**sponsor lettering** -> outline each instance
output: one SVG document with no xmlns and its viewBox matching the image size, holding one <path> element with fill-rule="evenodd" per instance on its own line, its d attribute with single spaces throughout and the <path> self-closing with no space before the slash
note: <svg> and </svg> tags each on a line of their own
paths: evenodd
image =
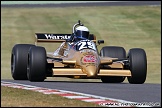
<svg viewBox="0 0 162 108">
<path fill-rule="evenodd" d="M 65 40 L 70 38 L 72 36 L 64 35 L 58 35 L 48 34 L 44 34 L 47 40 L 48 39 L 59 39 L 63 40 L 61 39 Z"/>
<path fill-rule="evenodd" d="M 87 55 L 83 57 L 83 61 L 86 63 L 93 63 L 97 62 L 97 60 L 95 56 L 93 55 Z"/>
</svg>

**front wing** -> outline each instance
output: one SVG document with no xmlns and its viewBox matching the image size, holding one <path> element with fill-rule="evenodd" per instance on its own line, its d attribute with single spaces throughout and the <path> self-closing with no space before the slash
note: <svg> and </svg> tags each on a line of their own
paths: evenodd
<svg viewBox="0 0 162 108">
<path fill-rule="evenodd" d="M 60 77 L 58 76 L 62 77 L 61 76 L 63 77 L 72 76 L 87 76 L 87 74 L 82 72 L 83 71 L 79 68 L 66 68 L 65 69 L 64 64 L 57 62 L 53 62 L 49 60 L 48 63 L 54 63 L 55 65 L 52 69 L 52 75 L 58 77 L 56 76 Z M 131 76 L 131 71 L 129 69 L 125 70 L 123 68 L 123 64 L 121 63 L 114 63 L 110 65 L 107 65 L 112 68 L 110 69 L 100 69 L 97 75 L 98 76 Z"/>
</svg>

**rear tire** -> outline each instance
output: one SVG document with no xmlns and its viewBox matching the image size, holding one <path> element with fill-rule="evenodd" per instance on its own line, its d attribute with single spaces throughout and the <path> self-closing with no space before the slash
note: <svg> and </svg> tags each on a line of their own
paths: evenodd
<svg viewBox="0 0 162 108">
<path fill-rule="evenodd" d="M 27 76 L 29 80 L 30 81 L 34 81 L 41 82 L 45 80 L 46 76 L 46 70 L 47 64 L 46 55 L 46 51 L 44 47 L 40 47 L 38 46 L 36 47 L 32 47 L 29 52 L 28 57 L 28 63 L 27 68 L 28 66 L 27 72 Z"/>
<path fill-rule="evenodd" d="M 147 61 L 146 54 L 144 50 L 140 48 L 132 48 L 134 49 L 130 49 L 128 53 L 128 57 L 126 58 L 128 58 L 130 63 L 130 68 L 129 66 L 132 75 L 131 77 L 127 77 L 127 78 L 129 82 L 129 83 L 134 84 L 143 84 L 145 82 L 147 73 Z"/>
<path fill-rule="evenodd" d="M 126 58 L 126 52 L 124 48 L 123 47 L 113 46 L 106 46 L 102 48 L 100 52 L 100 56 L 107 57 L 122 58 Z M 101 79 L 103 83 L 120 83 L 124 81 L 125 79 L 125 77 L 121 76 L 101 76 Z M 102 67 L 105 68 L 109 66 L 105 65 Z"/>
<path fill-rule="evenodd" d="M 28 52 L 30 48 L 30 47 L 34 47 L 36 45 L 26 44 L 17 44 L 12 48 L 11 59 L 11 74 L 14 80 L 27 80 L 27 66 L 28 56 Z"/>
</svg>

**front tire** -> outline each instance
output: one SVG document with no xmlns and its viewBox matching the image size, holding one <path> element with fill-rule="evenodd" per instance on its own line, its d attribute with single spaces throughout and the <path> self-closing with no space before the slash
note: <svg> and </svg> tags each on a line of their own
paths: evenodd
<svg viewBox="0 0 162 108">
<path fill-rule="evenodd" d="M 107 57 L 109 57 L 120 58 L 118 59 L 122 58 L 126 58 L 126 52 L 124 48 L 123 47 L 113 46 L 106 46 L 102 48 L 100 52 L 100 56 Z M 124 81 L 125 79 L 125 77 L 121 76 L 101 76 L 101 79 L 103 83 L 120 83 Z M 107 65 L 106 65 L 102 68 L 107 67 Z"/>
<path fill-rule="evenodd" d="M 11 74 L 14 80 L 27 80 L 27 68 L 28 54 L 28 49 L 29 51 L 30 47 L 34 47 L 36 45 L 26 44 L 17 44 L 12 48 L 11 59 Z"/>
<path fill-rule="evenodd" d="M 32 47 L 29 52 L 28 57 L 29 55 L 28 59 L 28 63 L 27 68 L 28 66 L 27 73 L 27 74 L 29 81 L 34 81 L 41 82 L 45 80 L 46 76 L 46 69 L 47 65 L 46 67 L 47 63 L 46 56 L 46 51 L 44 47 L 40 47 L 38 46 L 36 47 Z"/>
<path fill-rule="evenodd" d="M 147 73 L 147 61 L 146 54 L 144 50 L 140 48 L 132 48 L 134 49 L 130 49 L 128 53 L 128 58 L 127 56 L 128 60 L 129 58 L 130 66 L 129 66 L 132 76 L 128 77 L 127 78 L 129 82 L 129 83 L 134 84 L 143 84 L 145 82 Z"/>
</svg>

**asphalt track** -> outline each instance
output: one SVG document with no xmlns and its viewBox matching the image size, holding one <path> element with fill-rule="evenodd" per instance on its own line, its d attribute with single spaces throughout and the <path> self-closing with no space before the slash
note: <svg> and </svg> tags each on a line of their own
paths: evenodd
<svg viewBox="0 0 162 108">
<path fill-rule="evenodd" d="M 21 81 L 11 80 L 1 79 L 1 81 L 5 81 L 23 84 L 32 85 L 40 87 L 42 87 L 54 89 L 58 89 L 71 91 L 84 93 L 89 94 L 106 97 L 111 98 L 120 99 L 128 101 L 137 102 L 160 102 L 161 104 L 161 84 L 146 84 L 148 83 L 142 84 L 131 84 L 127 83 L 113 84 L 107 84 L 99 82 L 92 82 L 64 81 L 56 81 L 52 80 L 52 81 L 39 82 Z M 28 8 L 35 7 L 62 7 L 81 6 L 132 6 L 137 5 L 135 6 L 148 5 L 160 5 L 161 7 L 161 1 L 136 1 L 132 2 L 128 1 L 129 2 L 108 2 L 102 3 L 73 3 L 63 4 L 65 3 L 57 4 L 31 4 L 33 5 L 27 4 L 28 5 L 23 4 L 7 5 L 1 4 L 1 7 L 30 7 Z"/>
<path fill-rule="evenodd" d="M 148 83 L 142 84 L 138 84 L 120 83 L 113 84 L 109 83 L 110 84 L 100 82 L 96 82 L 70 81 L 55 81 L 53 80 L 41 82 L 33 82 L 22 80 L 4 80 L 4 79 L 0 81 L 5 81 L 10 82 L 22 84 L 29 85 L 46 88 L 55 89 L 65 90 L 70 91 L 77 92 L 94 95 L 110 98 L 120 99 L 123 100 L 135 102 L 161 102 L 161 84 L 146 84 Z"/>
<path fill-rule="evenodd" d="M 18 4 L 19 3 L 15 4 L 1 4 L 1 7 L 9 7 L 22 8 L 26 7 L 30 8 L 45 7 L 49 7 L 53 8 L 58 7 L 72 7 L 76 6 L 74 7 L 83 6 L 135 6 L 150 5 L 161 5 L 161 1 L 110 1 L 94 2 L 96 1 L 92 2 L 94 1 L 90 2 L 86 2 L 85 0 L 85 3 L 78 1 L 78 3 L 74 2 L 75 3 L 68 2 L 70 3 L 63 3 L 65 2 L 57 3 L 50 3 L 44 4 L 46 3 L 42 4 Z"/>
</svg>

